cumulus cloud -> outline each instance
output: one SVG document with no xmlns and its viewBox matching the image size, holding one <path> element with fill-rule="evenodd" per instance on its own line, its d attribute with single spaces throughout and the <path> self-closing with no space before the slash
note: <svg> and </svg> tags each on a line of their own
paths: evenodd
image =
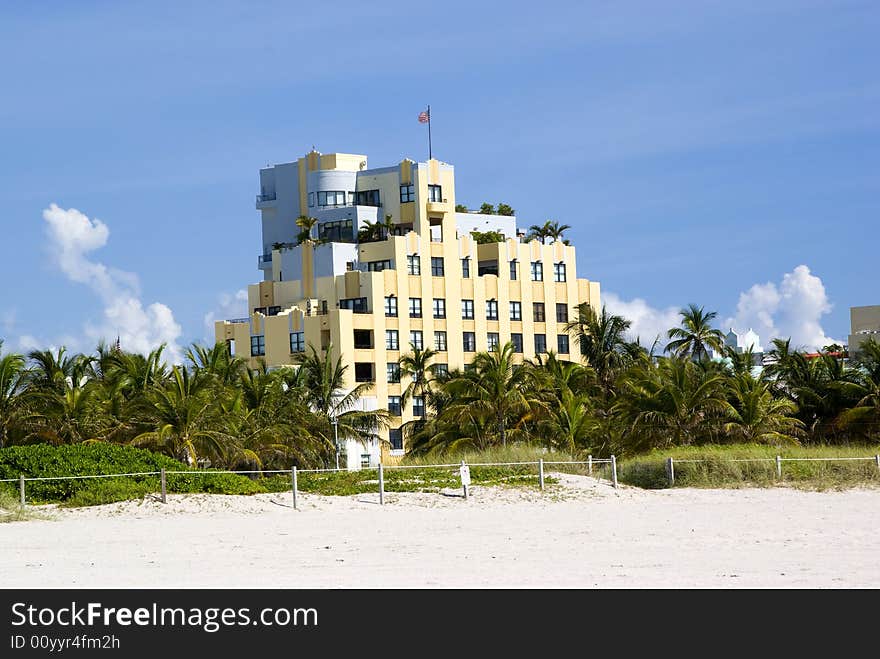
<svg viewBox="0 0 880 659">
<path fill-rule="evenodd" d="M 735 315 L 725 318 L 719 328 L 726 333 L 731 328 L 741 335 L 751 329 L 759 335 L 761 343 L 766 347 L 773 338 L 791 338 L 793 346 L 814 350 L 837 341 L 825 333 L 821 324 L 822 317 L 831 311 L 832 307 L 821 279 L 810 272 L 806 265 L 800 265 L 784 275 L 779 283 L 771 282 L 755 284 L 740 294 Z M 609 311 L 632 321 L 630 339 L 638 337 L 643 346 L 650 347 L 656 337 L 660 337 L 661 345 L 665 346 L 667 329 L 680 325 L 679 307 L 655 308 L 639 297 L 627 302 L 612 292 L 605 292 L 602 299 Z"/>
<path fill-rule="evenodd" d="M 678 307 L 668 307 L 664 309 L 658 309 L 651 307 L 643 298 L 636 298 L 630 301 L 625 301 L 612 292 L 604 292 L 602 296 L 602 300 L 609 313 L 622 316 L 632 322 L 628 339 L 633 340 L 638 339 L 641 344 L 650 349 L 655 340 L 659 337 L 659 352 L 664 347 L 667 341 L 667 329 L 678 325 L 679 321 Z"/>
<path fill-rule="evenodd" d="M 208 342 L 213 343 L 215 337 L 214 330 L 214 325 L 215 321 L 219 320 L 244 317 L 248 315 L 248 295 L 246 289 L 241 289 L 233 293 L 221 293 L 218 297 L 218 306 L 213 310 L 205 314 L 203 318 L 204 326 L 204 339 Z"/>
<path fill-rule="evenodd" d="M 792 271 L 784 274 L 780 283 L 768 282 L 755 285 L 740 295 L 735 315 L 725 322 L 739 332 L 752 328 L 768 343 L 771 338 L 791 338 L 792 345 L 814 350 L 837 341 L 826 334 L 821 325 L 822 316 L 829 313 L 832 307 L 821 279 L 813 274 L 806 265 L 799 265 Z"/>
<path fill-rule="evenodd" d="M 175 321 L 171 308 L 156 301 L 145 306 L 140 297 L 138 280 L 135 274 L 112 268 L 89 258 L 89 254 L 105 246 L 109 238 L 109 228 L 100 220 L 90 218 L 76 209 L 63 209 L 53 203 L 42 213 L 50 243 L 50 252 L 62 273 L 72 281 L 86 285 L 100 298 L 104 306 L 102 320 L 96 323 L 86 323 L 85 332 L 93 345 L 100 340 L 114 341 L 118 335 L 124 349 L 135 352 L 146 352 L 163 343 L 167 344 L 166 357 L 175 362 L 182 360 L 178 340 L 181 335 L 181 326 Z"/>
</svg>

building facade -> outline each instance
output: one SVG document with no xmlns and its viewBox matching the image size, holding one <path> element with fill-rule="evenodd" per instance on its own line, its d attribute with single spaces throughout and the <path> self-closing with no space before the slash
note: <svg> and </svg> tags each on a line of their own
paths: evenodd
<svg viewBox="0 0 880 659">
<path fill-rule="evenodd" d="M 855 356 L 858 352 L 860 345 L 871 338 L 880 343 L 880 305 L 871 305 L 869 306 L 859 306 L 850 308 L 851 321 L 851 330 L 848 342 L 848 352 L 851 357 Z"/>
<path fill-rule="evenodd" d="M 349 469 L 403 456 L 406 448 L 400 426 L 424 415 L 424 401 L 416 399 L 401 407 L 401 395 L 409 383 L 399 375 L 398 360 L 414 346 L 436 350 L 435 369 L 463 369 L 477 353 L 512 341 L 519 357 L 525 360 L 554 350 L 561 358 L 578 359 L 576 348 L 564 329 L 579 303 L 600 304 L 599 282 L 577 278 L 575 248 L 557 241 L 545 245 L 535 239 L 526 243 L 513 217 L 456 211 L 454 167 L 433 159 L 423 163 L 405 159 L 396 166 L 369 170 L 366 155 L 323 154 L 313 151 L 297 161 L 267 168 L 260 171 L 261 191 L 256 204 L 262 215 L 262 254 L 257 258 L 264 280 L 248 287 L 249 317 L 216 322 L 216 341 L 226 341 L 235 354 L 249 358 L 253 367 L 262 359 L 271 367 L 290 365 L 309 345 L 323 351 L 332 345 L 334 358 L 341 355 L 351 387 L 360 382 L 372 382 L 371 394 L 361 399 L 362 410 L 388 409 L 393 420 L 391 429 L 381 431 L 381 440 L 368 448 L 340 437 Z M 498 231 L 505 241 L 478 245 L 470 231 Z M 302 215 L 318 220 L 306 239 L 296 221 Z M 368 237 L 364 233 L 379 222 L 388 226 Z"/>
</svg>

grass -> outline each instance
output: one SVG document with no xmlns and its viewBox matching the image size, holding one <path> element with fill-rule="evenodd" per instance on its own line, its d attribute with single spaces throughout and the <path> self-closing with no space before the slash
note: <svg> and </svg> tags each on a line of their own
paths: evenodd
<svg viewBox="0 0 880 659">
<path fill-rule="evenodd" d="M 30 507 L 21 507 L 19 499 L 5 491 L 0 491 L 0 523 L 23 521 L 43 518 Z"/>
<path fill-rule="evenodd" d="M 880 452 L 880 447 L 817 446 L 813 447 L 777 447 L 761 445 L 707 445 L 696 447 L 682 447 L 659 451 L 622 460 L 618 464 L 618 477 L 620 482 L 648 489 L 669 488 L 666 466 L 666 458 L 673 457 L 676 487 L 721 488 L 791 486 L 803 489 L 822 490 L 880 485 L 880 470 L 874 460 L 829 462 L 782 462 L 782 480 L 777 477 L 775 458 L 816 458 L 871 457 Z M 743 459 L 762 460 L 758 462 L 732 462 Z M 699 460 L 699 462 L 683 462 L 686 460 Z"/>
</svg>

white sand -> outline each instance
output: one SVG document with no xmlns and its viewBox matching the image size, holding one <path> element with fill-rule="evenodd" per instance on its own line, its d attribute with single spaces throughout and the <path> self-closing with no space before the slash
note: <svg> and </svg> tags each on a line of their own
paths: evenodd
<svg viewBox="0 0 880 659">
<path fill-rule="evenodd" d="M 645 491 L 623 487 L 616 492 L 606 483 L 579 476 L 557 475 L 562 480 L 542 494 L 535 490 L 474 487 L 472 499 L 464 501 L 457 490 L 439 494 L 387 494 L 385 507 L 378 506 L 378 495 L 334 497 L 300 494 L 300 512 L 290 509 L 290 493 L 257 496 L 171 495 L 167 504 L 149 500 L 72 510 L 44 509 L 45 520 L 0 524 L 0 587 L 754 587 L 880 587 L 880 490 L 851 490 L 843 492 L 806 492 L 782 488 L 770 489 Z"/>
</svg>

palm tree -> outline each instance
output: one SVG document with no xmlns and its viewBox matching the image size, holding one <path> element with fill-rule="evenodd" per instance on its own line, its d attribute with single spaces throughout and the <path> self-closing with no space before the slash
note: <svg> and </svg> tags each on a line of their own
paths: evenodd
<svg viewBox="0 0 880 659">
<path fill-rule="evenodd" d="M 725 433 L 733 439 L 747 443 L 795 443 L 799 435 L 803 434 L 803 423 L 793 416 L 797 410 L 797 406 L 790 400 L 774 397 L 770 383 L 757 379 L 746 373 L 742 373 L 731 379 L 730 387 L 732 407 L 730 411 L 730 420 L 724 424 Z"/>
<path fill-rule="evenodd" d="M 580 353 L 585 362 L 593 368 L 601 385 L 606 393 L 610 393 L 617 375 L 624 369 L 634 363 L 642 351 L 638 344 L 627 341 L 626 334 L 632 323 L 620 316 L 609 314 L 604 305 L 599 315 L 588 303 L 580 303 L 577 308 L 577 317 L 565 325 L 566 331 L 573 336 L 579 347 Z"/>
<path fill-rule="evenodd" d="M 689 356 L 695 361 L 701 361 L 708 358 L 710 348 L 719 352 L 723 349 L 724 337 L 720 330 L 711 327 L 711 321 L 716 318 L 717 312 L 705 312 L 703 308 L 690 303 L 687 309 L 683 309 L 679 312 L 682 319 L 681 326 L 668 330 L 667 337 L 672 340 L 666 345 L 666 351 L 670 352 L 679 357 L 684 356 Z"/>
<path fill-rule="evenodd" d="M 301 215 L 296 219 L 295 223 L 301 230 L 298 236 L 298 243 L 302 243 L 308 240 L 312 239 L 312 231 L 318 223 L 317 218 Z"/>
<path fill-rule="evenodd" d="M 193 371 L 197 373 L 203 373 L 224 385 L 228 385 L 236 381 L 242 371 L 246 369 L 246 360 L 241 357 L 231 355 L 228 346 L 223 342 L 218 342 L 209 348 L 193 343 L 187 350 L 185 356 L 192 366 Z"/>
<path fill-rule="evenodd" d="M 428 348 L 421 349 L 410 343 L 411 352 L 399 358 L 399 363 L 401 376 L 410 378 L 410 382 L 405 389 L 401 398 L 402 405 L 406 405 L 408 400 L 414 397 L 421 397 L 425 404 L 423 407 L 422 420 L 427 416 L 427 408 L 430 403 L 432 369 L 430 363 L 437 354 L 435 350 Z"/>
<path fill-rule="evenodd" d="M 382 237 L 387 239 L 388 237 L 392 236 L 395 228 L 395 223 L 393 222 L 393 218 L 391 214 L 386 214 L 383 222 L 379 223 L 382 233 Z"/>
<path fill-rule="evenodd" d="M 4 355 L 0 354 L 0 448 L 6 446 L 9 440 L 11 430 L 20 424 L 25 410 L 25 396 L 28 373 L 24 356 L 17 354 L 12 353 Z M 2 349 L 2 340 L 0 340 L 0 349 Z"/>
<path fill-rule="evenodd" d="M 546 232 L 547 237 L 551 238 L 555 241 L 562 241 L 565 230 L 571 229 L 571 225 L 562 224 L 561 226 L 558 222 L 554 221 L 549 223 L 547 227 Z"/>
<path fill-rule="evenodd" d="M 552 230 L 552 222 L 548 220 L 542 225 L 533 225 L 529 227 L 530 234 L 530 238 L 540 240 L 542 244 L 545 244 L 547 237 L 549 237 Z"/>
</svg>

